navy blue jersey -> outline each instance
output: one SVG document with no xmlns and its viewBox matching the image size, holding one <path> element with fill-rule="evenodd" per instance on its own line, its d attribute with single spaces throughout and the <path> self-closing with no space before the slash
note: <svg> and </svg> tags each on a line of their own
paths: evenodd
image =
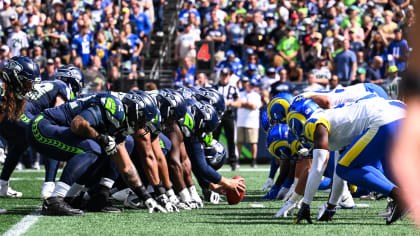
<svg viewBox="0 0 420 236">
<path fill-rule="evenodd" d="M 32 118 L 37 115 L 41 113 L 43 110 L 54 107 L 57 97 L 60 96 L 65 100 L 63 101 L 69 101 L 72 97 L 71 90 L 64 82 L 57 80 L 54 81 L 47 81 L 34 85 L 34 89 L 27 95 L 29 99 L 28 100 L 25 107 L 25 114 L 27 118 Z"/>
<path fill-rule="evenodd" d="M 118 98 L 108 93 L 100 93 L 82 98 L 79 98 L 66 103 L 58 107 L 48 109 L 42 112 L 43 116 L 57 125 L 64 126 L 70 126 L 74 117 L 80 115 L 98 132 L 102 134 L 113 136 L 115 137 L 117 142 L 122 143 L 127 135 L 124 123 L 125 121 L 125 113 L 123 105 Z"/>
</svg>

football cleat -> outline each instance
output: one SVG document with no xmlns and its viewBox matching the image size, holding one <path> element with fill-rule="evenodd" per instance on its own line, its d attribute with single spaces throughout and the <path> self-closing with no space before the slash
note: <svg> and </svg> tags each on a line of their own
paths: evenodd
<svg viewBox="0 0 420 236">
<path fill-rule="evenodd" d="M 137 196 L 137 195 L 132 192 L 130 192 L 128 196 L 125 198 L 123 206 L 128 209 L 133 209 L 137 210 L 142 209 L 146 209 L 146 206 L 145 206 L 143 201 L 140 200 Z"/>
<path fill-rule="evenodd" d="M 346 189 L 341 197 L 341 198 L 338 204 L 342 209 L 351 209 L 355 208 L 355 204 L 352 196 L 350 192 Z"/>
<path fill-rule="evenodd" d="M 19 198 L 23 196 L 22 192 L 19 192 L 12 189 L 8 184 L 2 185 L 1 184 L 0 193 L 0 197 L 11 198 Z"/>
<path fill-rule="evenodd" d="M 50 197 L 43 202 L 41 213 L 42 215 L 53 216 L 81 216 L 85 213 L 82 210 L 73 208 L 68 204 L 64 201 L 63 197 Z"/>
<path fill-rule="evenodd" d="M 386 217 L 386 224 L 389 225 L 401 218 L 405 213 L 406 212 L 406 208 L 405 210 L 402 205 L 398 203 L 399 202 L 395 200 L 391 202 L 390 201 L 391 213 L 390 215 Z"/>
<path fill-rule="evenodd" d="M 204 201 L 209 202 L 213 204 L 219 204 L 220 200 L 220 195 L 217 193 L 209 189 L 204 189 L 203 187 L 202 192 L 204 197 Z"/>
<path fill-rule="evenodd" d="M 128 188 L 112 193 L 112 189 L 111 191 L 112 195 L 111 193 L 111 198 L 112 198 L 118 201 L 124 202 L 131 193 L 134 194 L 134 192 L 129 188 Z"/>
<path fill-rule="evenodd" d="M 374 192 L 370 192 L 368 195 L 364 195 L 360 196 L 360 200 L 376 200 L 376 197 Z"/>
<path fill-rule="evenodd" d="M 293 200 L 288 200 L 282 207 L 275 215 L 275 217 L 285 217 L 290 216 L 293 210 L 296 206 L 296 202 L 292 201 Z"/>
<path fill-rule="evenodd" d="M 302 205 L 293 224 L 299 224 L 302 220 L 306 219 L 309 224 L 313 224 L 313 223 L 310 217 L 310 206 L 306 204 L 302 204 Z"/>
<path fill-rule="evenodd" d="M 86 210 L 92 212 L 114 213 L 121 213 L 121 209 L 114 207 L 109 199 L 109 189 L 106 189 L 106 191 L 102 191 L 105 189 L 103 189 L 97 193 L 93 194 L 87 203 Z"/>
<path fill-rule="evenodd" d="M 328 207 L 328 204 L 324 204 L 320 210 L 317 219 L 319 221 L 332 221 L 332 217 L 335 215 L 336 211 L 337 210 L 330 210 L 326 207 Z"/>
<path fill-rule="evenodd" d="M 44 182 L 42 186 L 41 194 L 41 198 L 45 200 L 46 199 L 50 197 L 53 192 L 55 187 L 55 183 L 53 182 Z"/>
<path fill-rule="evenodd" d="M 377 215 L 380 217 L 389 217 L 387 216 L 391 215 L 392 211 L 392 204 L 391 204 L 394 200 L 390 198 L 388 198 L 388 203 L 386 208 L 385 211 L 382 212 Z"/>
</svg>

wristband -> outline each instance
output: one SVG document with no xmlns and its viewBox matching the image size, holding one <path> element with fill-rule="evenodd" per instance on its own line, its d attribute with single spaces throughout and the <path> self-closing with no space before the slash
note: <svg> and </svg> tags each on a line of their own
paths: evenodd
<svg viewBox="0 0 420 236">
<path fill-rule="evenodd" d="M 133 191 L 140 199 L 144 201 L 145 200 L 151 198 L 151 195 L 147 192 L 146 188 L 142 185 L 142 186 L 134 188 Z"/>
</svg>

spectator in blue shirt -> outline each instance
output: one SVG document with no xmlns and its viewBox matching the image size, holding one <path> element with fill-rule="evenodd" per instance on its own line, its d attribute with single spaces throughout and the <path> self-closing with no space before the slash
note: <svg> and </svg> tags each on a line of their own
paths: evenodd
<svg viewBox="0 0 420 236">
<path fill-rule="evenodd" d="M 80 34 L 77 34 L 74 38 L 72 44 L 72 57 L 74 58 L 79 55 L 82 59 L 83 66 L 86 66 L 90 64 L 91 47 L 92 37 L 88 26 L 83 26 L 80 30 Z"/>
<path fill-rule="evenodd" d="M 366 82 L 370 82 L 376 84 L 382 84 L 383 82 L 383 78 L 381 74 L 381 68 L 383 64 L 383 61 L 381 57 L 379 56 L 375 56 L 372 63 L 371 63 L 370 67 L 367 68 L 366 77 Z"/>
<path fill-rule="evenodd" d="M 408 59 L 409 53 L 409 49 L 408 44 L 406 40 L 402 38 L 402 32 L 400 28 L 399 28 L 394 31 L 394 39 L 390 44 L 388 48 L 388 52 L 392 55 L 394 60 L 394 64 L 397 66 L 399 71 L 404 71 L 406 68 L 406 64 Z M 391 61 L 390 64 L 392 64 Z"/>
<path fill-rule="evenodd" d="M 134 14 L 130 15 L 130 19 L 135 25 L 137 33 L 140 38 L 143 38 L 148 36 L 150 32 L 152 27 L 147 15 L 140 11 L 140 6 L 138 3 L 133 5 L 133 13 Z"/>
<path fill-rule="evenodd" d="M 181 23 L 186 23 L 188 22 L 188 18 L 191 12 L 192 13 L 195 15 L 197 22 L 201 22 L 201 19 L 199 11 L 196 9 L 195 8 L 195 1 L 193 0 L 187 0 L 184 4 L 187 4 L 185 5 L 184 5 L 184 9 L 181 10 L 179 15 L 179 19 Z"/>
<path fill-rule="evenodd" d="M 344 40 L 343 45 L 343 51 L 337 54 L 334 60 L 335 68 L 335 73 L 339 78 L 339 80 L 346 83 L 351 83 L 349 82 L 355 80 L 357 65 L 356 54 L 352 51 L 350 49 L 350 43 L 348 40 Z"/>
</svg>

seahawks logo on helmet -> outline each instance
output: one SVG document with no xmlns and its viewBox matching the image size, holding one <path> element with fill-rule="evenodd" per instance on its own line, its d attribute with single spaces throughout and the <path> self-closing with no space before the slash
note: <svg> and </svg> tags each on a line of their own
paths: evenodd
<svg viewBox="0 0 420 236">
<path fill-rule="evenodd" d="M 17 73 L 18 71 L 18 73 L 23 71 L 23 66 L 21 64 L 14 60 L 9 60 L 9 61 L 5 63 L 4 68 L 5 68 L 16 71 Z"/>
</svg>

